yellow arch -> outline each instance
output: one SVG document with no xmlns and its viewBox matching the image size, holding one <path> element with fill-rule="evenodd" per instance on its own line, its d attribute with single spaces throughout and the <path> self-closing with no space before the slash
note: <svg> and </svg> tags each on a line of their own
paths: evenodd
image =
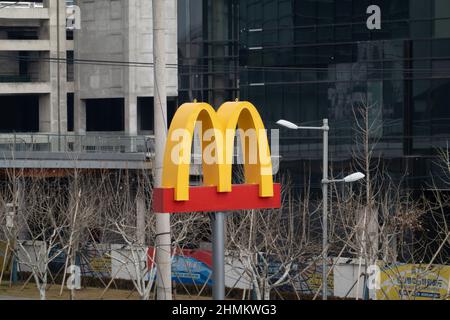
<svg viewBox="0 0 450 320">
<path fill-rule="evenodd" d="M 176 113 L 172 122 L 168 135 L 164 159 L 163 178 L 163 188 L 175 188 L 175 201 L 185 201 L 189 200 L 189 183 L 192 145 L 196 123 L 201 120 L 204 130 L 215 129 L 223 133 L 222 124 L 215 111 L 209 104 L 203 103 L 188 103 L 182 105 Z M 224 180 L 224 176 L 220 173 L 223 166 L 223 161 L 218 161 L 218 165 L 209 165 L 203 162 L 204 185 L 209 186 L 218 186 L 218 192 L 231 192 L 231 186 Z M 216 140 L 217 156 L 219 157 L 223 156 L 223 142 L 220 138 Z M 205 145 L 203 143 L 202 151 L 203 153 Z M 179 158 L 176 157 L 179 149 Z"/>
<path fill-rule="evenodd" d="M 274 193 L 272 170 L 272 165 L 267 137 L 262 119 L 254 106 L 247 102 L 230 102 L 223 104 L 217 113 L 208 103 L 188 103 L 181 106 L 176 113 L 173 120 L 169 131 L 164 158 L 163 179 L 163 188 L 175 188 L 175 201 L 189 201 L 189 194 L 190 166 L 192 145 L 196 123 L 201 120 L 203 130 L 214 130 L 213 138 L 215 150 L 215 161 L 211 164 L 202 159 L 203 164 L 204 186 L 217 186 L 218 192 L 232 192 L 232 162 L 234 150 L 234 141 L 237 127 L 244 130 L 252 129 L 258 134 L 257 145 L 257 157 L 255 163 L 249 163 L 250 157 L 248 147 L 244 151 L 246 184 L 260 184 L 260 197 L 272 197 Z M 211 142 L 203 141 L 204 136 L 202 131 L 202 158 L 206 149 Z"/>
<path fill-rule="evenodd" d="M 226 175 L 226 181 L 232 181 L 232 160 L 234 152 L 234 145 L 237 128 L 241 129 L 239 132 L 241 139 L 244 161 L 245 180 L 247 184 L 260 184 L 260 197 L 273 197 L 274 192 L 271 155 L 267 135 L 264 124 L 259 113 L 254 105 L 248 102 L 229 102 L 222 105 L 219 109 L 217 113 L 223 124 L 225 132 L 225 150 L 226 162 L 224 175 Z M 255 160 L 250 158 L 252 157 L 249 143 L 245 143 L 246 139 L 242 132 L 248 132 L 252 129 L 257 138 L 256 152 L 257 152 Z"/>
</svg>

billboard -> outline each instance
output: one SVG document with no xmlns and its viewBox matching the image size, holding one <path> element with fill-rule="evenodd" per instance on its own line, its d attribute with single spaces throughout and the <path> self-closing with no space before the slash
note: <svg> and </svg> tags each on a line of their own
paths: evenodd
<svg viewBox="0 0 450 320">
<path fill-rule="evenodd" d="M 82 248 L 76 255 L 75 262 L 76 260 L 76 265 L 80 267 L 82 276 L 100 278 L 110 278 L 112 271 L 111 250 L 110 245 L 103 245 L 97 244 L 96 246 L 88 245 Z M 58 274 L 64 270 L 68 266 L 68 262 L 66 253 L 58 248 L 56 248 L 51 251 L 49 256 L 58 255 L 49 264 L 49 270 L 54 274 Z"/>
<path fill-rule="evenodd" d="M 323 279 L 322 273 L 323 267 L 321 261 L 317 261 L 316 263 L 308 264 L 304 264 L 300 270 L 301 275 L 300 275 L 298 283 L 298 287 L 295 289 L 300 293 L 306 295 L 314 295 L 318 292 L 322 292 L 322 288 L 321 290 Z M 334 287 L 334 270 L 332 270 L 329 275 L 327 279 L 328 285 L 328 295 L 331 296 L 333 295 Z M 333 264 L 331 260 L 328 264 L 328 271 Z"/>
<path fill-rule="evenodd" d="M 395 264 L 381 267 L 381 280 L 379 290 L 377 290 L 377 300 L 441 300 L 450 299 L 449 293 L 450 289 L 450 266 L 438 265 L 432 265 L 428 269 L 427 265 L 407 264 Z"/>
<path fill-rule="evenodd" d="M 174 282 L 190 285 L 197 285 L 201 286 L 205 285 L 212 286 L 212 255 L 211 251 L 201 250 L 183 250 L 181 254 L 175 255 L 172 264 L 172 278 Z"/>
<path fill-rule="evenodd" d="M 182 284 L 203 286 L 205 285 L 212 286 L 212 252 L 208 250 L 179 250 L 173 254 L 172 265 L 172 281 Z M 152 267 L 154 263 L 154 259 L 153 259 L 155 252 L 154 248 L 148 248 L 148 266 Z"/>
</svg>

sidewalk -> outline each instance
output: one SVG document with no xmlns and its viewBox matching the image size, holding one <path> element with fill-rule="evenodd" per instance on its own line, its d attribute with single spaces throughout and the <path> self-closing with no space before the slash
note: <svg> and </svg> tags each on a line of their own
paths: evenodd
<svg viewBox="0 0 450 320">
<path fill-rule="evenodd" d="M 28 300 L 32 300 L 30 299 L 23 298 L 17 297 L 12 297 L 4 296 L 0 296 L 0 301 L 10 301 L 25 300 L 23 301 Z"/>
</svg>

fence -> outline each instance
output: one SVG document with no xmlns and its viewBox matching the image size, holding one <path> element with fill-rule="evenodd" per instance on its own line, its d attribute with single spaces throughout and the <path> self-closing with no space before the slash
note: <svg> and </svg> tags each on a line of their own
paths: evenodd
<svg viewBox="0 0 450 320">
<path fill-rule="evenodd" d="M 150 136 L 132 136 L 105 134 L 103 135 L 92 134 L 82 135 L 69 134 L 65 135 L 49 134 L 32 133 L 30 134 L 4 134 L 0 135 L 0 152 L 49 152 L 72 153 L 143 153 L 152 154 L 154 151 L 154 137 Z"/>
</svg>

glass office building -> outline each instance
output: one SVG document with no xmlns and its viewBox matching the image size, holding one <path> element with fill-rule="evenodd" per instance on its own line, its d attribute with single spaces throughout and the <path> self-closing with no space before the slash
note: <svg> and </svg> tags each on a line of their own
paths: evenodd
<svg viewBox="0 0 450 320">
<path fill-rule="evenodd" d="M 179 98 L 181 102 L 191 101 L 195 100 L 208 102 L 213 105 L 220 105 L 224 101 L 236 99 L 239 94 L 238 86 L 239 70 L 239 47 L 238 0 L 178 0 L 178 29 L 179 71 Z"/>
<path fill-rule="evenodd" d="M 337 173 L 348 168 L 354 146 L 355 130 L 354 109 L 369 105 L 369 119 L 375 129 L 371 133 L 371 138 L 378 143 L 375 151 L 395 178 L 406 175 L 409 188 L 420 188 L 429 182 L 430 172 L 436 172 L 436 148 L 445 147 L 450 136 L 450 0 L 299 0 L 179 0 L 180 60 L 180 102 L 196 99 L 207 101 L 218 106 L 220 102 L 238 97 L 252 102 L 259 108 L 268 127 L 275 128 L 275 122 L 282 118 L 295 122 L 318 125 L 324 117 L 329 119 L 331 128 L 331 155 Z M 321 140 L 317 133 L 283 131 L 281 151 L 283 159 L 283 168 L 296 177 L 302 177 L 302 172 L 312 170 L 312 180 L 320 182 L 321 158 Z M 369 30 L 367 9 L 371 4 L 381 7 L 381 30 Z M 301 185 L 302 178 L 296 182 Z"/>
</svg>

